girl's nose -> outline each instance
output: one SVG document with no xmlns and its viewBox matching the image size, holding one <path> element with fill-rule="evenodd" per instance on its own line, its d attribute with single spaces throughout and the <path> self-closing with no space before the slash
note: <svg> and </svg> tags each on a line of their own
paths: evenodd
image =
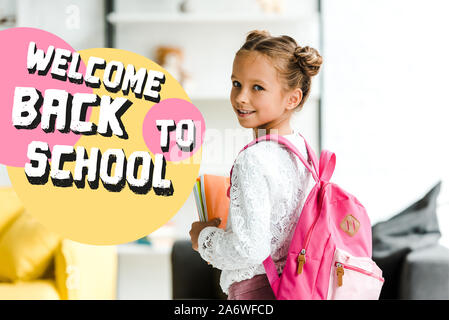
<svg viewBox="0 0 449 320">
<path fill-rule="evenodd" d="M 241 91 L 237 94 L 236 98 L 236 102 L 240 104 L 247 104 L 248 102 L 248 98 L 246 92 L 243 90 L 239 90 Z"/>
</svg>

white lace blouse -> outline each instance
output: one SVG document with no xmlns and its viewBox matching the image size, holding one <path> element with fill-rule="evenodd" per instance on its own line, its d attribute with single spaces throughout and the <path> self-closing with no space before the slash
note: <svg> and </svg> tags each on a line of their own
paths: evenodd
<svg viewBox="0 0 449 320">
<path fill-rule="evenodd" d="M 230 192 L 230 204 L 226 229 L 224 230 L 214 227 L 206 227 L 201 231 L 198 241 L 198 250 L 202 258 L 207 261 L 214 267 L 222 270 L 220 281 L 220 285 L 224 293 L 228 294 L 228 288 L 232 283 L 251 278 L 256 275 L 266 273 L 262 263 L 270 253 L 279 273 L 282 272 L 295 227 L 306 198 L 314 184 L 313 178 L 296 155 L 277 142 L 265 141 L 254 145 L 243 151 L 237 156 L 231 178 L 232 184 Z M 306 159 L 308 159 L 305 144 L 303 139 L 296 131 L 292 134 L 283 136 L 292 142 Z"/>
</svg>

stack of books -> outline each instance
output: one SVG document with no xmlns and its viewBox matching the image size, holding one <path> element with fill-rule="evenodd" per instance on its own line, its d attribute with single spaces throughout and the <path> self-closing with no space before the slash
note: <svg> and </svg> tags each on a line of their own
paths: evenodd
<svg viewBox="0 0 449 320">
<path fill-rule="evenodd" d="M 217 227 L 224 229 L 226 228 L 227 219 L 229 207 L 229 199 L 227 196 L 227 191 L 230 185 L 230 178 L 228 177 L 213 175 L 209 174 L 205 174 L 198 177 L 193 190 L 199 218 L 201 222 L 209 221 L 215 218 L 221 218 L 221 224 Z"/>
</svg>

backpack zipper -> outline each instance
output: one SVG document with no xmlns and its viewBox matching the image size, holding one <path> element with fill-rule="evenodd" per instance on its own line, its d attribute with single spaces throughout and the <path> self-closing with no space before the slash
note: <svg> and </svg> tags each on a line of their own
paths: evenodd
<svg viewBox="0 0 449 320">
<path fill-rule="evenodd" d="M 343 265 L 341 263 L 337 262 L 336 264 L 337 270 L 336 270 L 338 286 L 341 287 L 343 283 L 343 279 L 344 271 Z"/>
<path fill-rule="evenodd" d="M 304 248 L 303 248 L 298 256 L 298 263 L 297 274 L 301 274 L 303 270 L 303 267 L 306 262 L 306 258 L 305 257 L 307 248 L 314 228 L 321 214 L 322 203 L 324 198 L 324 188 L 330 183 L 326 183 L 321 189 L 320 202 L 319 208 L 319 213 L 312 225 L 307 232 L 304 244 Z"/>
<path fill-rule="evenodd" d="M 303 267 L 306 261 L 305 256 L 306 250 L 304 249 L 303 248 L 298 256 L 298 265 L 297 274 L 301 274 L 303 269 Z"/>
<path fill-rule="evenodd" d="M 341 287 L 343 283 L 344 268 L 345 269 L 346 269 L 361 273 L 374 278 L 382 282 L 384 282 L 384 278 L 379 276 L 374 273 L 365 270 L 358 267 L 346 264 L 344 264 L 340 262 L 336 262 L 335 265 L 337 269 L 336 270 L 338 286 Z"/>
</svg>

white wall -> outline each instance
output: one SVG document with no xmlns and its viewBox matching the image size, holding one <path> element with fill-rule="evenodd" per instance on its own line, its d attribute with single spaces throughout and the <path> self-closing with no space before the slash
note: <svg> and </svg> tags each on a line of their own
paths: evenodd
<svg viewBox="0 0 449 320">
<path fill-rule="evenodd" d="M 0 165 L 0 186 L 9 186 L 11 185 L 6 168 L 4 165 Z"/>
<path fill-rule="evenodd" d="M 162 24 L 148 23 L 121 23 L 116 25 L 117 36 L 115 44 L 117 48 L 133 51 L 154 60 L 154 53 L 157 46 L 166 45 L 181 47 L 184 52 L 184 66 L 195 81 L 196 90 L 187 92 L 204 117 L 206 125 L 206 134 L 203 146 L 202 162 L 200 173 L 228 175 L 234 160 L 241 148 L 252 139 L 252 131 L 240 127 L 228 99 L 231 85 L 230 78 L 234 54 L 243 43 L 247 33 L 253 29 L 265 29 L 274 34 L 287 34 L 292 36 L 302 45 L 308 45 L 319 48 L 318 25 L 316 19 L 308 22 L 253 23 L 237 21 L 233 23 L 210 23 L 198 22 L 185 24 L 171 23 Z M 299 129 L 313 147 L 318 151 L 318 100 L 309 99 L 302 112 L 296 115 L 292 122 L 292 126 Z M 197 210 L 192 193 L 183 206 L 171 220 L 176 228 L 175 234 L 177 239 L 190 239 L 189 232 L 192 222 L 198 221 Z M 137 7 L 142 12 L 159 11 L 153 0 L 145 3 L 133 1 L 117 1 L 116 10 L 124 9 L 122 12 L 135 12 Z M 131 286 L 127 279 L 120 290 L 122 297 L 133 297 L 139 289 L 138 285 Z M 297 9 L 313 13 L 315 0 L 296 1 Z M 123 257 L 124 268 L 136 270 L 123 275 L 130 278 L 132 274 L 137 274 L 137 264 L 129 263 Z M 145 295 L 157 295 L 159 290 L 166 290 L 162 284 L 154 287 L 154 291 L 146 287 Z M 176 8 L 175 1 L 159 2 L 160 6 Z M 313 90 L 316 94 L 319 90 L 319 77 L 314 82 Z M 227 1 L 226 5 L 241 3 L 248 5 L 249 1 L 234 1 Z M 226 3 L 215 1 L 202 1 L 209 6 Z M 158 279 L 164 279 L 163 271 L 158 271 Z M 208 96 L 211 98 L 197 98 L 200 96 Z"/>
<path fill-rule="evenodd" d="M 42 29 L 50 32 L 60 37 L 70 44 L 74 49 L 79 50 L 91 48 L 104 47 L 105 43 L 104 1 L 78 0 L 60 0 L 56 1 L 48 0 L 17 0 L 17 26 L 22 27 L 33 27 Z"/>
<path fill-rule="evenodd" d="M 449 103 L 447 99 L 447 75 L 449 71 L 449 43 L 447 39 L 449 2 L 442 0 L 387 0 L 369 1 L 347 0 L 323 0 L 324 38 L 324 55 L 323 124 L 324 136 L 323 147 L 336 152 L 337 160 L 335 181 L 357 196 L 366 207 L 373 223 L 386 219 L 394 215 L 422 196 L 440 179 L 444 180 L 440 199 L 441 203 L 449 200 L 449 156 L 447 122 L 449 118 Z M 446 208 L 445 214 L 440 213 L 440 226 L 445 230 L 449 226 L 448 213 Z"/>
</svg>

